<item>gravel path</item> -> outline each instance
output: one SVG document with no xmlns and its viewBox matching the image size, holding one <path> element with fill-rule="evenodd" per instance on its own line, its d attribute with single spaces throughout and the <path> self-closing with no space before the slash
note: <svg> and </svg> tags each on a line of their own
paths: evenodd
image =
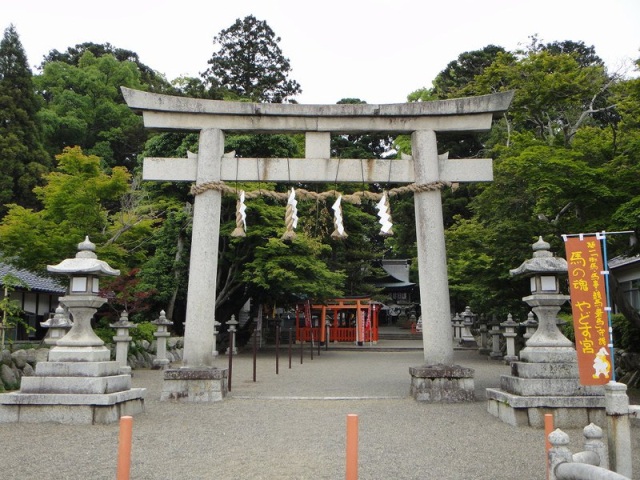
<svg viewBox="0 0 640 480">
<path fill-rule="evenodd" d="M 301 366 L 298 352 L 294 351 L 290 369 L 286 349 L 280 352 L 279 375 L 275 375 L 275 352 L 266 350 L 258 356 L 257 383 L 252 381 L 252 356 L 248 351 L 234 357 L 232 376 L 232 391 L 225 401 L 212 404 L 183 404 L 158 401 L 162 385 L 162 371 L 134 370 L 133 386 L 147 388 L 146 412 L 134 418 L 131 479 L 340 479 L 345 477 L 346 415 L 356 413 L 359 419 L 359 478 L 363 480 L 396 479 L 544 479 L 544 435 L 542 430 L 510 427 L 486 412 L 484 388 L 498 386 L 500 374 L 508 374 L 508 366 L 486 360 L 475 352 L 455 351 L 456 363 L 476 369 L 475 381 L 477 401 L 473 403 L 448 405 L 418 403 L 408 396 L 410 380 L 408 368 L 422 364 L 422 351 L 388 352 L 329 350 L 311 360 L 307 353 Z M 117 459 L 118 425 L 73 426 L 52 424 L 0 424 L 0 479 L 114 479 Z M 567 431 L 571 437 L 573 451 L 581 449 L 581 429 Z M 634 451 L 640 450 L 640 429 L 632 428 Z M 635 457 L 634 473 L 640 476 L 640 456 Z M 227 357 L 219 357 L 218 366 L 227 366 Z"/>
</svg>

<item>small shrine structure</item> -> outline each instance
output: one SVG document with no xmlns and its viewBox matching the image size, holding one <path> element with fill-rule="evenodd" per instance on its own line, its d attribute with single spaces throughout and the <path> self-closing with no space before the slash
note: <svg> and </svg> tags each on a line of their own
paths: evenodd
<svg viewBox="0 0 640 480">
<path fill-rule="evenodd" d="M 349 297 L 330 300 L 325 303 L 306 303 L 296 306 L 296 341 L 301 342 L 309 341 L 332 342 L 350 342 L 361 346 L 367 343 L 377 344 L 378 338 L 378 314 L 383 304 L 373 301 L 367 297 Z"/>
</svg>

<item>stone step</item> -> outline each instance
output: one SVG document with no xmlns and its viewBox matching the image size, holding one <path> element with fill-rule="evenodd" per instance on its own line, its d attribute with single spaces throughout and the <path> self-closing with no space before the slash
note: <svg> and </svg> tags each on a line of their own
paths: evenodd
<svg viewBox="0 0 640 480">
<path fill-rule="evenodd" d="M 26 376 L 22 378 L 20 392 L 27 394 L 31 393 L 36 394 L 106 394 L 120 392 L 131 389 L 131 375 L 115 375 L 117 376 L 97 377 L 62 377 Z"/>
</svg>

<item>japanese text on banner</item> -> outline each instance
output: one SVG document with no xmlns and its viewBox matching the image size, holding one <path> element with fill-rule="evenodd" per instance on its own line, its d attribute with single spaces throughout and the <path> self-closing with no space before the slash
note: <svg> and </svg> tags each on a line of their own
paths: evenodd
<svg viewBox="0 0 640 480">
<path fill-rule="evenodd" d="M 605 280 L 603 276 L 603 261 L 600 240 L 594 236 L 568 237 L 565 244 L 567 257 L 569 281 L 575 338 L 581 385 L 600 385 L 609 382 L 611 378 L 608 320 L 606 313 L 606 303 Z"/>
</svg>

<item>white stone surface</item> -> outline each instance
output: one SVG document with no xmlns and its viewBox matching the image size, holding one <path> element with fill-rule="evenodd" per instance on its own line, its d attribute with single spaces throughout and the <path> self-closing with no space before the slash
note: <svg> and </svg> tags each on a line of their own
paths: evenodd
<svg viewBox="0 0 640 480">
<path fill-rule="evenodd" d="M 218 252 L 218 243 L 220 224 L 221 192 L 216 190 L 209 190 L 196 196 L 194 200 L 192 237 L 184 340 L 185 344 L 183 364 L 189 367 L 207 367 L 213 365 L 213 352 L 216 343 L 214 333 Z M 197 178 L 197 184 L 219 180 L 220 164 L 224 147 L 224 136 L 221 130 L 205 130 L 200 133 Z"/>
<path fill-rule="evenodd" d="M 106 362 L 110 360 L 110 353 L 109 349 L 103 346 L 91 347 L 71 347 L 56 345 L 49 353 L 49 361 L 54 362 Z"/>
<path fill-rule="evenodd" d="M 22 377 L 20 393 L 57 393 L 64 394 L 68 393 L 79 394 L 98 394 L 119 392 L 131 388 L 131 379 L 130 375 L 113 375 L 115 376 L 95 377 L 62 377 L 40 376 Z"/>
<path fill-rule="evenodd" d="M 391 160 L 383 159 L 333 159 L 327 156 L 310 156 L 303 159 L 297 158 L 240 158 L 222 162 L 220 174 L 220 179 L 229 182 L 261 181 L 272 182 L 303 182 L 308 183 L 334 181 L 337 173 L 339 182 L 361 182 L 370 183 L 382 182 L 387 183 L 415 183 L 415 176 L 412 157 Z M 144 159 L 143 168 L 143 178 L 147 180 L 192 182 L 196 180 L 197 170 L 197 155 L 187 158 L 167 158 L 149 157 Z M 493 180 L 492 160 L 484 158 L 472 159 L 449 159 L 441 163 L 440 180 L 448 182 L 487 181 Z"/>
<path fill-rule="evenodd" d="M 414 197 L 420 294 L 422 307 L 424 356 L 426 364 L 442 364 L 449 365 L 453 363 L 453 347 L 450 341 L 450 307 L 441 194 L 439 190 L 434 191 L 416 192 Z M 440 180 L 439 163 L 435 131 L 419 131 L 412 134 L 412 152 L 414 163 L 416 183 L 426 184 Z"/>
<path fill-rule="evenodd" d="M 142 110 L 145 126 L 153 128 L 187 129 L 192 130 L 210 129 L 262 131 L 266 133 L 281 133 L 307 131 L 346 133 L 381 131 L 408 133 L 419 130 L 450 131 L 482 131 L 490 129 L 492 118 L 507 110 L 515 92 L 504 92 L 496 94 L 431 102 L 417 102 L 387 105 L 366 104 L 348 105 L 257 104 L 253 103 L 215 101 L 155 94 L 121 87 L 126 102 L 132 108 Z"/>
</svg>

